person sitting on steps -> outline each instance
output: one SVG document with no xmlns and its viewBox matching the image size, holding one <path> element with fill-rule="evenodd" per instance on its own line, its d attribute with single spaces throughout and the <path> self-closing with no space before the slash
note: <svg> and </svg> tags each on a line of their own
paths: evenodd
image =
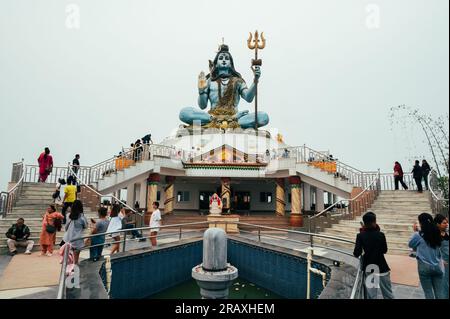
<svg viewBox="0 0 450 319">
<path fill-rule="evenodd" d="M 13 256 L 18 253 L 16 247 L 26 247 L 25 254 L 30 255 L 34 245 L 34 241 L 28 239 L 30 236 L 30 232 L 29 227 L 24 224 L 24 218 L 19 218 L 16 223 L 11 226 L 6 233 L 6 237 L 8 238 L 7 243 L 9 250 L 9 256 Z"/>
</svg>

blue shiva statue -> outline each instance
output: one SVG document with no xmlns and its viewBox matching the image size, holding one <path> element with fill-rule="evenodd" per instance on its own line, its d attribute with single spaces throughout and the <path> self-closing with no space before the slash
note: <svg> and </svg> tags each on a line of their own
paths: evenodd
<svg viewBox="0 0 450 319">
<path fill-rule="evenodd" d="M 233 60 L 227 45 L 221 45 L 213 63 L 210 60 L 210 74 L 205 76 L 205 72 L 201 72 L 198 78 L 198 87 L 199 91 L 198 104 L 201 110 L 191 107 L 182 108 L 179 117 L 181 121 L 191 126 L 195 123 L 199 123 L 202 127 L 225 128 L 239 128 L 246 129 L 255 127 L 255 114 L 251 113 L 247 110 L 239 112 L 238 107 L 241 97 L 251 104 L 255 96 L 256 90 L 255 82 L 257 82 L 261 74 L 260 67 L 256 66 L 254 70 L 254 83 L 248 88 L 242 76 L 235 70 Z M 258 112 L 258 127 L 266 126 L 269 122 L 269 117 L 267 113 L 263 112 Z M 208 99 L 211 105 L 211 109 L 209 112 L 201 111 L 207 108 Z"/>
</svg>

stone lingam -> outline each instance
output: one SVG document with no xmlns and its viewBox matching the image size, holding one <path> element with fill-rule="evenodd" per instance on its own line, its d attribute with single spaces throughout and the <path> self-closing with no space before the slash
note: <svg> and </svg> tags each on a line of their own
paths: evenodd
<svg viewBox="0 0 450 319">
<path fill-rule="evenodd" d="M 224 230 L 220 228 L 210 228 L 204 232 L 203 247 L 203 263 L 197 266 L 192 269 L 192 276 L 197 282 L 200 288 L 200 292 L 203 299 L 227 299 L 229 294 L 229 288 L 234 280 L 238 277 L 238 269 L 227 262 L 227 236 Z"/>
</svg>

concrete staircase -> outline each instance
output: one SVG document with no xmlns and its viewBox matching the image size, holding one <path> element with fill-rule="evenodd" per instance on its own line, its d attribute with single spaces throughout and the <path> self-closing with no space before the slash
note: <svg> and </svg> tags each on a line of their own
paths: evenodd
<svg viewBox="0 0 450 319">
<path fill-rule="evenodd" d="M 34 250 L 38 250 L 40 248 L 39 241 L 40 234 L 42 227 L 42 217 L 46 210 L 49 204 L 53 203 L 52 195 L 57 185 L 54 184 L 34 183 L 24 183 L 22 191 L 13 210 L 4 218 L 0 219 L 0 253 L 5 253 L 8 251 L 6 242 L 7 240 L 5 234 L 11 225 L 15 223 L 19 217 L 24 218 L 26 225 L 30 228 L 31 234 L 30 239 L 35 242 L 35 246 Z M 85 215 L 88 220 L 97 216 L 96 212 L 92 212 L 88 207 L 84 207 L 85 211 Z M 62 231 L 57 233 L 56 243 L 58 244 L 62 239 L 64 232 L 64 228 Z M 61 208 L 56 209 L 60 212 Z"/>
<path fill-rule="evenodd" d="M 382 191 L 379 196 L 370 209 L 377 215 L 377 222 L 386 236 L 388 244 L 388 253 L 405 255 L 409 253 L 408 242 L 413 232 L 412 227 L 417 218 L 420 213 L 426 212 L 430 213 L 431 209 L 427 191 L 421 194 L 415 191 Z M 332 236 L 336 236 L 348 239 L 354 241 L 361 226 L 359 222 L 363 219 L 360 217 L 354 220 L 341 220 L 330 228 L 321 229 L 321 233 Z M 340 247 L 349 250 L 353 250 L 353 245 L 340 243 L 328 240 L 315 239 L 317 244 Z"/>
</svg>

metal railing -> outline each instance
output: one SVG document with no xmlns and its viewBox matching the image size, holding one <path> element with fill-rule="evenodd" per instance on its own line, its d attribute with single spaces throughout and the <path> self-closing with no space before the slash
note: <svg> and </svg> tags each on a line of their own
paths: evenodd
<svg viewBox="0 0 450 319">
<path fill-rule="evenodd" d="M 308 228 L 310 233 L 316 233 L 316 225 L 315 220 L 318 218 L 327 214 L 332 214 L 336 219 L 354 220 L 356 216 L 360 215 L 369 209 L 379 195 L 381 190 L 380 179 L 380 173 L 371 181 L 369 185 L 356 196 L 350 199 L 345 199 L 339 200 L 317 214 L 309 217 Z"/>
<path fill-rule="evenodd" d="M 15 205 L 17 200 L 19 196 L 22 191 L 23 184 L 25 180 L 25 176 L 26 170 L 24 167 L 24 161 L 22 158 L 22 162 L 18 163 L 14 163 L 13 166 L 12 181 L 17 182 L 11 189 L 6 192 L 1 192 L 0 197 L 0 215 L 2 218 L 6 218 L 7 214 L 11 213 L 12 210 Z"/>
<path fill-rule="evenodd" d="M 110 202 L 115 203 L 113 202 L 118 203 L 130 210 L 135 214 L 136 220 L 136 227 L 141 227 L 144 225 L 144 221 L 145 217 L 144 214 L 138 211 L 112 194 L 108 194 L 106 195 L 102 194 L 87 184 L 83 178 L 73 170 L 73 166 L 69 164 L 68 168 L 70 172 L 71 175 L 76 177 L 78 184 L 82 185 L 89 190 L 99 196 L 100 200 L 103 197 L 108 197 L 114 199 Z"/>
<path fill-rule="evenodd" d="M 346 164 L 339 160 L 330 156 L 329 152 L 323 152 L 317 151 L 305 145 L 302 146 L 290 147 L 277 150 L 278 156 L 274 157 L 282 160 L 283 159 L 288 159 L 295 158 L 297 163 L 305 163 L 309 165 L 319 167 L 336 177 L 340 178 L 357 187 L 366 187 L 377 173 L 378 172 L 365 172 Z"/>
<path fill-rule="evenodd" d="M 53 167 L 52 171 L 48 176 L 45 182 L 45 183 L 56 184 L 60 178 L 67 179 L 68 175 L 69 172 L 68 167 Z M 39 171 L 40 169 L 38 165 L 25 165 L 25 175 L 24 182 L 29 183 L 39 183 L 39 175 L 40 177 Z"/>
<path fill-rule="evenodd" d="M 249 234 L 254 237 L 243 237 L 249 239 L 262 243 L 264 238 L 280 240 L 279 236 L 263 233 L 263 231 L 269 231 L 282 232 L 288 234 L 302 235 L 306 238 L 317 237 L 326 240 L 354 245 L 354 241 L 339 237 L 279 228 L 257 225 L 248 223 L 223 221 L 217 222 L 206 222 L 197 222 L 162 226 L 156 227 L 161 230 L 157 236 L 159 238 L 170 237 L 175 238 L 175 242 L 183 240 L 183 235 L 195 233 L 194 237 L 189 237 L 190 239 L 203 238 L 202 231 L 213 225 L 216 227 L 220 224 L 225 224 L 225 230 L 227 230 L 230 224 L 234 225 L 241 226 L 239 235 L 233 236 L 242 236 L 242 234 Z M 96 247 L 117 244 L 122 244 L 121 252 L 127 252 L 127 242 L 132 241 L 136 241 L 136 239 L 127 239 L 127 234 L 133 231 L 147 231 L 151 232 L 155 227 L 138 227 L 140 228 L 115 230 L 108 233 L 103 233 L 91 235 L 81 236 L 72 240 L 71 242 L 89 239 L 99 236 L 105 236 L 105 238 L 113 234 L 123 234 L 122 239 L 109 241 L 107 239 L 103 244 L 85 246 L 80 250 L 85 250 Z M 300 245 L 306 248 L 311 248 L 316 247 L 339 253 L 357 259 L 351 252 L 328 246 L 314 244 L 313 241 L 304 241 L 291 238 L 283 238 L 284 241 Z M 66 292 L 66 270 L 69 253 L 69 246 L 66 246 L 63 256 L 57 299 L 64 299 Z M 357 292 L 363 290 L 363 281 L 355 280 L 351 295 L 351 298 L 358 298 Z M 359 278 L 364 274 L 361 274 L 360 260 L 358 260 L 358 272 L 355 278 Z M 197 227 L 203 225 L 206 227 L 198 229 L 193 229 L 193 225 Z M 165 233 L 165 230 L 175 229 L 177 230 Z M 245 230 L 241 228 L 253 228 L 256 230 Z"/>
<path fill-rule="evenodd" d="M 438 214 L 442 214 L 448 218 L 449 216 L 449 199 L 444 197 L 447 195 L 448 198 L 448 189 L 446 195 L 443 190 L 439 186 L 439 182 L 437 173 L 433 168 L 428 176 L 428 184 L 429 188 L 430 200 L 432 211 L 434 215 Z"/>
<path fill-rule="evenodd" d="M 154 160 L 155 157 L 164 158 L 181 161 L 184 157 L 186 153 L 179 151 L 178 153 L 174 147 L 156 144 L 142 144 L 141 146 L 124 150 L 119 156 L 115 156 L 90 167 L 80 167 L 79 174 L 89 184 L 95 183 L 102 179 L 132 166 L 143 161 Z"/>
</svg>

